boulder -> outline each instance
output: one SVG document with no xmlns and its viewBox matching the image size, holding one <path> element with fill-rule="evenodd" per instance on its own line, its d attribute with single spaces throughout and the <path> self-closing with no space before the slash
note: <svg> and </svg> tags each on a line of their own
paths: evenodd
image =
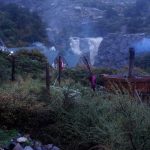
<svg viewBox="0 0 150 150">
<path fill-rule="evenodd" d="M 12 150 L 15 148 L 16 144 L 15 142 L 11 141 L 11 143 L 9 144 L 7 149 Z"/>
<path fill-rule="evenodd" d="M 23 149 L 26 150 L 33 150 L 33 148 L 29 146 L 27 146 Z"/>
<path fill-rule="evenodd" d="M 24 143 L 28 141 L 29 140 L 25 137 L 19 137 L 17 140 L 17 142 L 22 143 Z"/>
<path fill-rule="evenodd" d="M 34 144 L 33 148 L 34 146 L 34 150 L 43 150 L 42 147 L 42 143 L 38 141 L 35 141 Z"/>
<path fill-rule="evenodd" d="M 18 143 L 19 144 L 15 144 L 17 145 L 12 149 L 15 150 L 24 150 L 22 146 Z"/>
<path fill-rule="evenodd" d="M 47 150 L 61 150 L 59 148 L 52 144 L 49 144 L 44 146 Z"/>
</svg>

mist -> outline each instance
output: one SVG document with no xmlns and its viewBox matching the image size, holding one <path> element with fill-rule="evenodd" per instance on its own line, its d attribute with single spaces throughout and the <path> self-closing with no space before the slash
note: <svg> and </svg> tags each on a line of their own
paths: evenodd
<svg viewBox="0 0 150 150">
<path fill-rule="evenodd" d="M 150 38 L 143 38 L 143 39 L 136 43 L 134 46 L 136 50 L 136 52 L 140 53 L 145 52 L 150 52 Z"/>
</svg>

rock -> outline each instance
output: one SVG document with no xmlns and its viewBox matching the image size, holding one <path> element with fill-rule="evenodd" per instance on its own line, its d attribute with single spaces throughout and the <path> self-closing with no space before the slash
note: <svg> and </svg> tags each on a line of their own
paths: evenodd
<svg viewBox="0 0 150 150">
<path fill-rule="evenodd" d="M 13 149 L 14 150 L 23 150 L 23 148 L 19 143 L 17 144 L 16 145 Z"/>
<path fill-rule="evenodd" d="M 59 148 L 52 144 L 47 144 L 49 145 L 45 145 L 45 148 L 48 150 L 61 150 Z"/>
<path fill-rule="evenodd" d="M 38 141 L 35 141 L 34 144 L 35 148 L 37 146 L 42 146 L 42 143 Z"/>
<path fill-rule="evenodd" d="M 27 146 L 23 149 L 26 150 L 33 150 L 33 148 L 29 146 Z"/>
<path fill-rule="evenodd" d="M 43 150 L 41 146 L 37 146 L 33 148 L 35 149 L 33 150 Z"/>
<path fill-rule="evenodd" d="M 103 67 L 108 68 L 119 69 L 128 66 L 128 53 L 129 47 L 135 46 L 135 43 L 137 43 L 143 39 L 144 38 L 148 37 L 150 36 L 145 34 L 140 33 L 134 34 L 121 34 L 116 33 L 112 34 L 108 34 L 107 36 L 105 36 L 102 42 L 99 47 L 98 54 L 95 59 L 95 63 L 94 66 L 99 67 Z"/>
<path fill-rule="evenodd" d="M 15 148 L 16 144 L 16 143 L 12 141 L 9 145 L 8 148 L 9 150 L 13 150 Z"/>
<path fill-rule="evenodd" d="M 34 150 L 42 150 L 42 143 L 38 141 L 35 141 L 34 144 L 33 148 L 34 146 Z"/>
<path fill-rule="evenodd" d="M 25 137 L 21 137 L 17 139 L 17 142 L 22 143 L 24 143 L 28 141 L 29 140 Z"/>
</svg>

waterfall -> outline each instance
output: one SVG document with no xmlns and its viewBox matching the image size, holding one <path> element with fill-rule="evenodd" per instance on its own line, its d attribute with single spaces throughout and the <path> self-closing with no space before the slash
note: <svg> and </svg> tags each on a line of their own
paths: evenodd
<svg viewBox="0 0 150 150">
<path fill-rule="evenodd" d="M 70 48 L 72 52 L 80 57 L 85 54 L 88 53 L 89 53 L 90 57 L 90 62 L 93 66 L 95 62 L 95 58 L 98 53 L 98 50 L 100 45 L 103 40 L 103 38 L 102 37 L 92 38 L 83 38 L 75 37 L 71 37 L 70 40 Z"/>
<path fill-rule="evenodd" d="M 103 40 L 103 38 L 101 37 L 97 38 L 87 38 L 89 46 L 90 58 L 91 64 L 94 65 L 95 61 L 95 57 L 97 56 L 99 48 L 100 45 Z"/>
<path fill-rule="evenodd" d="M 73 52 L 78 55 L 81 55 L 82 53 L 81 49 L 80 48 L 80 38 L 76 37 L 71 37 L 70 40 L 70 47 Z"/>
</svg>

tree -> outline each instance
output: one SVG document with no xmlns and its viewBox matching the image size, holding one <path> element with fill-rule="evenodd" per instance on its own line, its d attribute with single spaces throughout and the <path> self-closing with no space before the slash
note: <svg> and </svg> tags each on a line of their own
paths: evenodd
<svg viewBox="0 0 150 150">
<path fill-rule="evenodd" d="M 1 5 L 0 8 L 0 35 L 2 39 L 3 39 L 7 46 L 11 47 L 18 46 L 26 46 L 33 42 L 37 41 L 41 42 L 48 43 L 48 38 L 46 33 L 45 26 L 41 19 L 36 12 L 31 12 L 27 9 L 26 8 L 22 8 L 14 4 L 10 4 L 6 5 Z"/>
</svg>

